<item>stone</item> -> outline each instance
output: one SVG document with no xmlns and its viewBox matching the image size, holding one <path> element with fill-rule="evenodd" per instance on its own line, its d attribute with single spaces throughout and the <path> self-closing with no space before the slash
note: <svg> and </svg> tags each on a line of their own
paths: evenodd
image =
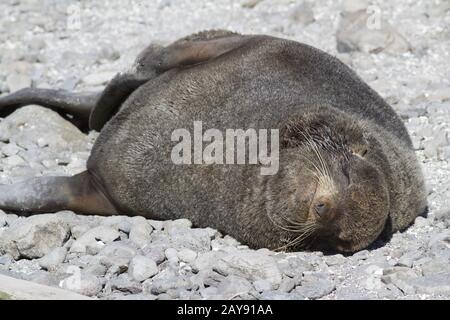
<svg viewBox="0 0 450 320">
<path fill-rule="evenodd" d="M 260 293 L 264 291 L 267 291 L 272 290 L 272 286 L 271 282 L 268 281 L 263 279 L 260 279 L 253 282 L 253 284 L 254 288 Z"/>
<path fill-rule="evenodd" d="M 314 14 L 314 13 L 309 2 L 304 1 L 299 5 L 292 9 L 290 16 L 290 20 L 296 23 L 298 23 L 304 26 L 306 26 L 314 22 L 315 21 Z"/>
<path fill-rule="evenodd" d="M 343 0 L 342 3 L 342 10 L 345 12 L 354 12 L 367 9 L 367 8 L 369 5 L 368 1 L 366 0 Z"/>
<path fill-rule="evenodd" d="M 124 269 L 128 268 L 129 262 L 137 255 L 137 250 L 131 247 L 122 241 L 118 241 L 116 242 L 112 242 L 105 245 L 97 255 L 99 258 L 101 264 L 109 268 L 115 266 Z"/>
<path fill-rule="evenodd" d="M 173 271 L 169 269 L 165 269 L 154 277 L 143 282 L 143 292 L 158 295 L 165 293 L 171 289 L 187 289 L 185 290 L 191 289 L 193 285 L 191 281 L 181 276 L 177 275 Z"/>
<path fill-rule="evenodd" d="M 278 265 L 282 273 L 287 276 L 293 278 L 297 276 L 301 276 L 305 271 L 309 271 L 313 270 L 313 266 L 310 263 L 299 257 L 294 256 L 290 256 L 285 258 L 278 260 Z"/>
<path fill-rule="evenodd" d="M 370 14 L 365 10 L 360 10 L 355 12 L 343 12 L 341 15 L 341 20 L 339 24 L 336 36 L 337 40 L 337 50 L 341 53 L 355 51 L 361 51 L 367 53 L 378 53 L 382 51 L 395 54 L 400 54 L 411 51 L 411 46 L 407 40 L 401 35 L 386 21 L 380 16 L 376 14 Z"/>
<path fill-rule="evenodd" d="M 252 290 L 252 286 L 250 282 L 244 278 L 233 275 L 231 275 L 223 279 L 223 281 L 219 284 L 217 288 L 212 287 L 200 290 L 200 292 L 203 298 L 209 300 L 230 300 L 238 298 L 246 298 L 248 294 Z"/>
<path fill-rule="evenodd" d="M 103 85 L 110 81 L 116 74 L 116 72 L 105 71 L 103 72 L 99 72 L 92 74 L 89 75 L 83 78 L 82 81 L 83 83 L 89 86 L 96 86 Z"/>
<path fill-rule="evenodd" d="M 27 88 L 31 87 L 32 81 L 30 76 L 26 74 L 13 73 L 9 75 L 8 74 L 6 81 L 6 85 L 8 88 L 9 92 L 15 92 L 21 89 Z"/>
<path fill-rule="evenodd" d="M 4 211 L 0 209 L 0 228 L 1 228 L 7 225 L 8 223 L 7 215 Z"/>
<path fill-rule="evenodd" d="M 57 288 L 42 285 L 23 280 L 5 276 L 0 274 L 0 301 L 6 296 L 10 299 L 25 300 L 89 300 L 88 297 L 77 294 Z"/>
<path fill-rule="evenodd" d="M 450 263 L 448 260 L 436 258 L 431 260 L 430 260 L 421 265 L 420 267 L 424 276 L 428 276 L 436 274 L 446 273 L 450 273 Z"/>
<path fill-rule="evenodd" d="M 137 294 L 142 292 L 142 285 L 141 283 L 137 281 L 133 281 L 129 276 L 130 275 L 123 273 L 125 274 L 121 274 L 116 278 L 112 279 L 109 283 L 111 285 L 111 289 L 113 290 L 117 290 L 123 292 L 128 292 L 133 294 Z"/>
<path fill-rule="evenodd" d="M 146 247 L 142 250 L 146 256 L 153 260 L 154 261 L 158 264 L 162 263 L 165 259 L 166 258 L 165 253 L 165 246 L 157 245 L 152 245 Z"/>
<path fill-rule="evenodd" d="M 219 260 L 214 263 L 214 270 L 226 276 L 229 275 L 235 275 L 254 281 L 262 279 L 269 281 L 273 287 L 277 287 L 282 281 L 281 273 L 274 258 L 257 252 L 249 251 L 241 251 L 236 250 L 219 258 Z"/>
<path fill-rule="evenodd" d="M 278 291 L 282 292 L 287 293 L 291 292 L 295 287 L 296 285 L 296 283 L 292 278 L 286 277 L 285 276 L 279 286 Z"/>
<path fill-rule="evenodd" d="M 411 268 L 413 265 L 414 261 L 415 261 L 423 256 L 423 253 L 419 251 L 411 251 L 413 252 L 408 252 L 401 256 L 397 263 L 398 266 L 401 266 Z"/>
<path fill-rule="evenodd" d="M 71 276 L 61 281 L 59 285 L 61 288 L 72 291 L 78 293 L 82 295 L 89 296 L 91 297 L 97 295 L 101 291 L 103 287 L 101 282 L 98 277 L 91 275 L 83 273 L 80 270 L 80 273 L 75 273 Z"/>
<path fill-rule="evenodd" d="M 165 255 L 167 259 L 170 263 L 177 264 L 178 262 L 178 254 L 176 249 L 172 248 L 169 248 L 165 250 Z"/>
<path fill-rule="evenodd" d="M 383 270 L 383 275 L 380 280 L 387 285 L 392 284 L 396 286 L 399 289 L 405 294 L 411 295 L 416 293 L 415 288 L 411 284 L 412 280 L 418 277 L 418 274 L 413 270 L 409 268 L 403 267 L 395 267 L 391 268 L 387 268 Z"/>
<path fill-rule="evenodd" d="M 147 257 L 138 255 L 131 260 L 129 267 L 128 273 L 132 279 L 141 282 L 146 280 L 152 277 L 158 273 L 158 269 L 157 265 L 154 261 Z"/>
<path fill-rule="evenodd" d="M 40 258 L 49 253 L 55 248 L 62 246 L 69 236 L 69 227 L 64 221 L 52 214 L 42 214 L 23 219 L 18 219 L 3 233 L 0 242 L 0 250 L 9 253 L 16 259 L 20 257 L 31 259 Z"/>
<path fill-rule="evenodd" d="M 428 158 L 437 158 L 439 150 L 442 147 L 448 146 L 450 144 L 449 141 L 448 133 L 444 131 L 438 131 L 440 132 L 436 132 L 434 136 L 430 139 L 426 141 L 425 140 L 424 151 L 424 155 Z"/>
<path fill-rule="evenodd" d="M 103 247 L 107 243 L 111 242 L 119 238 L 120 234 L 118 230 L 110 227 L 104 226 L 100 226 L 95 228 L 91 229 L 85 233 L 78 239 L 74 242 L 70 249 L 70 252 L 86 253 L 89 249 L 92 254 L 98 253 Z"/>
<path fill-rule="evenodd" d="M 337 254 L 335 255 L 327 256 L 325 262 L 328 266 L 332 266 L 345 264 L 344 263 L 348 260 L 341 254 Z"/>
<path fill-rule="evenodd" d="M 131 230 L 131 226 L 132 226 L 131 222 L 127 217 L 121 216 L 113 216 L 109 217 L 106 217 L 106 219 L 102 221 L 102 225 L 111 227 L 115 229 L 117 229 L 125 233 L 129 234 Z"/>
<path fill-rule="evenodd" d="M 151 238 L 151 234 L 153 230 L 152 226 L 142 217 L 139 217 L 143 219 L 135 220 L 133 221 L 130 230 L 129 235 L 129 239 L 132 241 L 141 248 L 145 247 L 146 245 L 150 243 Z"/>
<path fill-rule="evenodd" d="M 329 279 L 313 275 L 309 275 L 304 277 L 301 281 L 300 285 L 294 289 L 295 293 L 299 294 L 299 295 L 309 299 L 318 299 L 323 297 L 331 293 L 336 287 L 334 282 Z"/>
<path fill-rule="evenodd" d="M 192 227 L 192 223 L 190 220 L 186 219 L 179 219 L 175 220 L 169 220 L 164 222 L 164 229 L 168 232 L 170 232 L 174 229 L 190 228 Z"/>
<path fill-rule="evenodd" d="M 197 253 L 195 251 L 188 249 L 181 249 L 177 254 L 179 259 L 184 262 L 189 263 L 189 264 L 194 262 L 197 257 Z M 0 224 L 1 226 L 1 222 Z"/>
<path fill-rule="evenodd" d="M 19 151 L 23 150 L 22 148 L 18 147 L 16 143 L 12 142 L 7 144 L 6 144 L 1 148 L 1 152 L 8 157 L 10 157 L 16 155 Z"/>
<path fill-rule="evenodd" d="M 147 220 L 148 223 L 152 226 L 154 230 L 159 231 L 161 231 L 164 227 L 164 223 L 163 221 L 153 220 Z"/>
<path fill-rule="evenodd" d="M 63 118 L 58 114 L 50 109 L 38 106 L 31 105 L 25 107 L 19 108 L 6 118 L 0 124 L 0 140 L 10 140 L 20 146 L 27 146 L 27 149 L 36 148 L 38 144 L 38 139 L 45 139 L 49 144 L 49 148 L 56 151 L 67 150 L 68 146 L 72 147 L 72 151 L 85 149 L 85 145 L 87 140 L 83 133 L 71 123 Z"/>
<path fill-rule="evenodd" d="M 420 294 L 441 295 L 446 295 L 450 294 L 450 273 L 442 273 L 436 274 L 416 278 L 411 280 L 410 285 L 414 288 L 416 292 Z"/>
<path fill-rule="evenodd" d="M 66 257 L 67 253 L 67 248 L 61 247 L 59 247 L 54 249 L 43 257 L 39 259 L 39 264 L 42 268 L 46 270 L 51 271 L 55 270 L 58 266 L 59 264 L 63 263 Z"/>
</svg>

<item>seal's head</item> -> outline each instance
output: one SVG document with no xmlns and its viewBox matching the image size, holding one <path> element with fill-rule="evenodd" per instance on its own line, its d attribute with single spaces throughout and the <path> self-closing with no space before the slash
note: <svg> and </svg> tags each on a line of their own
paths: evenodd
<svg viewBox="0 0 450 320">
<path fill-rule="evenodd" d="M 309 113 L 291 121 L 282 129 L 280 158 L 281 162 L 279 175 L 268 183 L 268 189 L 271 196 L 268 202 L 267 214 L 276 227 L 283 230 L 284 245 L 279 249 L 288 250 L 296 250 L 307 247 L 316 250 L 348 252 L 355 252 L 368 246 L 379 236 L 383 229 L 389 212 L 389 200 L 388 189 L 383 168 L 379 165 L 383 158 L 380 147 L 368 136 L 366 131 L 356 119 L 351 119 L 338 111 L 334 114 L 319 112 Z"/>
</svg>

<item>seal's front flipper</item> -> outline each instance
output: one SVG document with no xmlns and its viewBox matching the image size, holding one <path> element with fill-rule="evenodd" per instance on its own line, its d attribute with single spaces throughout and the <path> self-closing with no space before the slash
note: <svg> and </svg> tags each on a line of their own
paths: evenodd
<svg viewBox="0 0 450 320">
<path fill-rule="evenodd" d="M 87 171 L 81 173 L 71 177 L 42 177 L 11 185 L 0 185 L 0 209 L 12 211 L 22 215 L 27 215 L 35 213 L 40 213 L 57 212 L 63 210 L 70 210 L 82 214 L 111 215 L 119 213 L 107 197 L 93 175 Z"/>
<path fill-rule="evenodd" d="M 0 98 L 0 114 L 5 117 L 16 109 L 23 106 L 33 104 L 39 105 L 50 108 L 60 113 L 73 115 L 78 120 L 77 122 L 81 126 L 87 127 L 89 117 L 91 112 L 99 99 L 99 93 L 93 93 L 89 92 L 85 93 L 74 93 L 63 90 L 44 89 L 32 88 L 25 88 L 6 96 Z"/>
</svg>

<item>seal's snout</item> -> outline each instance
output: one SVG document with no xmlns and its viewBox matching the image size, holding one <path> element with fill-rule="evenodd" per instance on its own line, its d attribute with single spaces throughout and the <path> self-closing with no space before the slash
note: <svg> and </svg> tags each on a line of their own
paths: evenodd
<svg viewBox="0 0 450 320">
<path fill-rule="evenodd" d="M 320 201 L 314 205 L 314 209 L 317 214 L 321 217 L 323 217 L 330 211 L 330 207 L 328 203 L 324 201 Z"/>
<path fill-rule="evenodd" d="M 310 209 L 312 215 L 315 215 L 316 219 L 323 223 L 328 223 L 332 221 L 336 216 L 337 210 L 337 206 L 333 197 L 329 196 L 323 196 L 315 200 L 314 199 Z"/>
</svg>

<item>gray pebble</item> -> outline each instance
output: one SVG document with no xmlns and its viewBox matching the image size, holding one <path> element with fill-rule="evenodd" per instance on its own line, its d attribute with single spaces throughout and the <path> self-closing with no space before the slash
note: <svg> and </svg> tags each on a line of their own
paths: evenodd
<svg viewBox="0 0 450 320">
<path fill-rule="evenodd" d="M 135 256 L 131 261 L 129 267 L 128 273 L 130 277 L 137 281 L 141 282 L 146 280 L 157 274 L 159 270 L 158 269 L 157 265 L 154 261 L 147 257 L 143 256 Z"/>
</svg>

